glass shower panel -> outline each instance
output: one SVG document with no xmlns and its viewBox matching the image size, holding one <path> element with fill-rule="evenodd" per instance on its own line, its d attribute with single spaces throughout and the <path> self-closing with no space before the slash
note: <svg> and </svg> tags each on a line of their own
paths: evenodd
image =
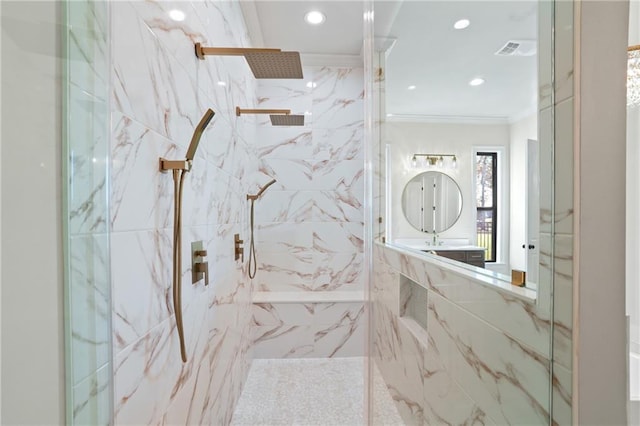
<svg viewBox="0 0 640 426">
<path fill-rule="evenodd" d="M 108 212 L 109 131 L 108 80 L 108 2 L 80 1 L 69 1 L 65 3 L 63 41 L 65 52 L 63 83 L 64 109 L 64 132 L 63 152 L 64 184 L 65 306 L 67 424 L 105 425 L 111 422 L 112 408 L 111 299 L 110 294 Z"/>
<path fill-rule="evenodd" d="M 570 420 L 570 368 L 554 364 L 555 358 L 570 353 L 571 333 L 554 335 L 554 315 L 567 316 L 566 305 L 553 312 L 553 292 L 556 270 L 555 162 L 556 150 L 554 72 L 554 26 L 557 4 L 545 0 L 516 2 L 484 1 L 458 1 L 403 2 L 390 7 L 389 2 L 374 2 L 376 36 L 375 67 L 368 77 L 375 87 L 375 110 L 369 121 L 377 160 L 373 165 L 378 200 L 386 200 L 377 209 L 376 231 L 372 262 L 370 355 L 373 375 L 369 416 L 373 424 L 386 424 L 389 411 L 376 399 L 376 390 L 384 386 L 393 394 L 394 406 L 406 424 L 548 424 Z M 523 240 L 517 244 L 508 237 L 499 242 L 506 253 L 515 249 L 534 250 L 526 240 L 537 238 L 536 250 L 540 260 L 530 267 L 537 269 L 540 281 L 537 290 L 512 286 L 510 276 L 455 265 L 419 251 L 400 247 L 388 238 L 391 227 L 395 238 L 425 242 L 425 235 L 407 225 L 402 214 L 393 213 L 405 184 L 421 171 L 407 165 L 416 151 L 457 155 L 457 168 L 445 170 L 461 187 L 465 208 L 475 208 L 472 184 L 474 148 L 496 145 L 502 138 L 512 157 L 506 159 L 513 169 L 507 197 L 526 193 L 526 149 L 528 139 L 540 141 L 541 168 L 539 230 L 538 236 L 526 236 L 526 222 L 522 226 Z M 442 239 L 476 241 L 473 214 L 463 211 L 462 218 Z M 425 299 L 418 322 L 408 313 L 418 292 Z M 503 217 L 526 214 L 520 204 L 505 207 Z M 464 17 L 470 21 L 469 27 L 457 28 L 453 24 Z M 476 77 L 483 77 L 484 85 L 469 84 Z M 382 141 L 388 142 L 393 148 L 383 154 Z M 562 345 L 562 354 L 553 350 L 558 340 Z M 504 270 L 520 269 L 506 261 Z M 381 166 L 391 164 L 387 172 Z"/>
</svg>

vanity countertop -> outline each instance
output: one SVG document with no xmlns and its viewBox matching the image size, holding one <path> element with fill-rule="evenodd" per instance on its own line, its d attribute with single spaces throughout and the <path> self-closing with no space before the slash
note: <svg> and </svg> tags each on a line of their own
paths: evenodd
<svg viewBox="0 0 640 426">
<path fill-rule="evenodd" d="M 486 250 L 486 248 L 468 244 L 468 240 L 464 239 L 454 239 L 444 240 L 435 245 L 433 245 L 430 241 L 422 239 L 395 239 L 393 244 L 423 251 L 467 251 Z"/>
</svg>

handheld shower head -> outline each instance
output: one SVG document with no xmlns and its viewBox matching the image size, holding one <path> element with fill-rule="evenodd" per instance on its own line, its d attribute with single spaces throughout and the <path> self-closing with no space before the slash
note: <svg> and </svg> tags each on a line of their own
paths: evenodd
<svg viewBox="0 0 640 426">
<path fill-rule="evenodd" d="M 266 184 L 266 185 L 261 188 L 257 194 L 257 197 L 260 197 L 265 190 L 270 186 L 275 183 L 277 182 L 275 181 L 277 180 L 273 179 L 271 181 Z"/>
<path fill-rule="evenodd" d="M 186 160 L 192 161 L 194 157 L 200 141 L 200 139 L 204 131 L 216 113 L 212 109 L 208 109 L 202 118 L 194 131 L 186 156 Z"/>
<path fill-rule="evenodd" d="M 257 200 L 264 192 L 267 188 L 277 182 L 275 181 L 277 180 L 273 179 L 272 180 L 262 187 L 257 194 L 253 195 L 247 195 L 247 200 Z"/>
</svg>

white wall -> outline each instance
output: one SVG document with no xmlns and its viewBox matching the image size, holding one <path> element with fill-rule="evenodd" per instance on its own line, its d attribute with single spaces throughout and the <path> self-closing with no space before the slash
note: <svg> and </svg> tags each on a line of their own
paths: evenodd
<svg viewBox="0 0 640 426">
<path fill-rule="evenodd" d="M 386 141 L 391 144 L 391 172 L 392 192 L 391 196 L 392 214 L 391 222 L 393 238 L 420 238 L 429 239 L 432 235 L 423 233 L 412 227 L 404 217 L 401 204 L 402 192 L 406 183 L 416 175 L 427 170 L 437 170 L 449 175 L 458 183 L 462 192 L 463 202 L 463 209 L 460 219 L 452 228 L 438 235 L 442 238 L 467 238 L 474 243 L 476 234 L 475 225 L 475 191 L 473 187 L 474 156 L 474 146 L 500 146 L 505 147 L 507 159 L 509 154 L 509 126 L 505 124 L 445 124 L 402 122 L 392 122 L 386 121 Z M 428 168 L 414 169 L 411 164 L 411 159 L 414 153 L 455 154 L 459 163 L 456 169 L 446 168 Z"/>
<path fill-rule="evenodd" d="M 626 311 L 630 318 L 630 329 L 631 351 L 640 352 L 640 266 L 637 260 L 640 256 L 640 170 L 637 166 L 640 162 L 640 106 L 636 107 L 627 109 L 627 187 L 626 191 L 627 207 L 626 278 Z M 630 2 L 629 37 L 629 45 L 635 45 L 640 44 L 640 1 Z"/>
<path fill-rule="evenodd" d="M 626 415 L 628 374 L 626 367 L 627 352 L 624 290 L 625 268 L 625 173 L 624 166 L 626 151 L 625 137 L 626 119 L 625 107 L 626 89 L 625 85 L 628 12 L 628 2 L 623 1 L 576 2 L 577 10 L 576 78 L 578 87 L 576 112 L 577 128 L 576 176 L 577 202 L 576 207 L 574 269 L 576 273 L 573 309 L 574 316 L 573 373 L 574 386 L 573 403 L 573 423 L 583 425 L 626 424 Z"/>
<path fill-rule="evenodd" d="M 61 103 L 59 26 L 60 8 L 57 2 L 3 2 L 1 2 L 3 115 L 1 172 L 2 176 L 2 305 L 2 417 L 1 424 L 64 424 L 64 364 L 63 327 L 60 175 L 61 129 Z"/>
<path fill-rule="evenodd" d="M 527 139 L 537 139 L 537 114 L 533 114 L 512 123 L 509 128 L 510 138 L 510 242 L 510 257 L 511 269 L 526 270 L 526 263 L 527 251 L 522 249 L 522 245 L 527 241 L 527 206 L 526 202 L 527 174 L 526 162 L 527 158 Z"/>
</svg>

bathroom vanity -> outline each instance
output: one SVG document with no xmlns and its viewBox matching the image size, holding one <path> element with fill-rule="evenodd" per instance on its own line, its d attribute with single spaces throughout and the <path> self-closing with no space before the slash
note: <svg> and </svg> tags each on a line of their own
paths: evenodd
<svg viewBox="0 0 640 426">
<path fill-rule="evenodd" d="M 485 268 L 485 248 L 471 246 L 467 247 L 452 247 L 442 246 L 440 247 L 434 247 L 429 250 L 421 250 L 423 251 L 437 254 L 439 256 L 465 263 L 482 268 Z"/>
</svg>

